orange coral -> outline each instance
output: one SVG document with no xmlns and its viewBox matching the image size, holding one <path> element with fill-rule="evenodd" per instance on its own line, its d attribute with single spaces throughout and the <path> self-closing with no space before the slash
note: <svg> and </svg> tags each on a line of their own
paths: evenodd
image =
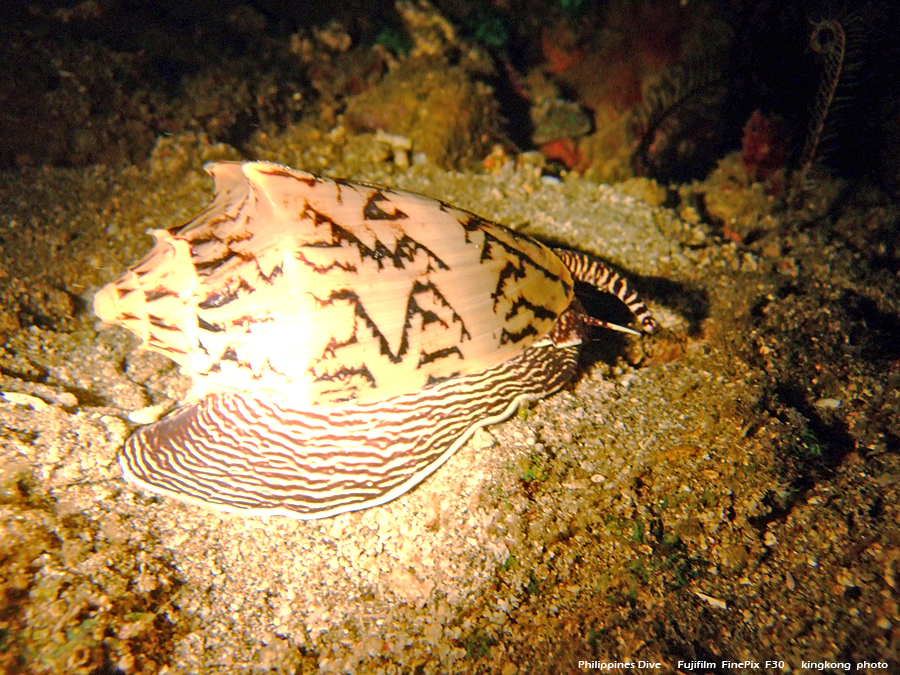
<svg viewBox="0 0 900 675">
<path fill-rule="evenodd" d="M 564 138 L 551 141 L 541 146 L 540 150 L 548 160 L 554 160 L 563 163 L 567 168 L 580 171 L 584 170 L 589 164 L 584 155 L 571 138 Z"/>
</svg>

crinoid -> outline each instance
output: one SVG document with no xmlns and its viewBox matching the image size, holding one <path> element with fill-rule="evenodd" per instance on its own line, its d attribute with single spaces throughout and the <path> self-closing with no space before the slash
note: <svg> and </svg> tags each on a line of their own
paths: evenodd
<svg viewBox="0 0 900 675">
<path fill-rule="evenodd" d="M 685 154 L 692 155 L 690 148 L 697 144 L 691 142 L 693 136 L 704 133 L 704 128 L 715 128 L 717 113 L 727 94 L 727 76 L 722 65 L 724 60 L 720 54 L 702 54 L 685 63 L 668 68 L 643 87 L 643 103 L 635 109 L 632 126 L 637 142 L 631 161 L 633 170 L 640 175 L 663 175 L 676 174 L 685 162 Z"/>
<path fill-rule="evenodd" d="M 864 39 L 863 25 L 859 15 L 849 14 L 839 18 L 822 18 L 810 21 L 809 47 L 818 58 L 821 66 L 820 83 L 810 113 L 809 126 L 798 166 L 797 181 L 801 187 L 807 180 L 810 169 L 822 160 L 825 151 L 838 132 L 842 111 L 852 99 L 861 66 L 860 47 Z"/>
</svg>

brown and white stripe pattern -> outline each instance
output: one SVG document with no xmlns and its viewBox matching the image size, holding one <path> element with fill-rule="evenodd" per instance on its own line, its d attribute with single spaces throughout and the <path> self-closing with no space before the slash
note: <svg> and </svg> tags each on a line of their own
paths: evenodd
<svg viewBox="0 0 900 675">
<path fill-rule="evenodd" d="M 403 191 L 329 179 L 267 162 L 222 162 L 206 166 L 216 182 L 212 204 L 185 226 L 153 231 L 155 248 L 121 278 L 98 291 L 94 304 L 98 317 L 140 334 L 146 347 L 169 356 L 195 378 L 194 402 L 154 424 L 138 429 L 127 443 L 120 461 L 127 478 L 148 490 L 228 511 L 318 518 L 383 503 L 410 489 L 438 468 L 477 428 L 507 418 L 521 402 L 551 394 L 572 377 L 587 322 L 574 295 L 575 281 L 591 284 L 622 299 L 649 333 L 657 324 L 625 280 L 597 259 L 572 251 L 556 250 L 448 204 Z"/>
<path fill-rule="evenodd" d="M 127 478 L 148 490 L 221 509 L 252 514 L 281 514 L 303 519 L 321 518 L 385 503 L 412 488 L 441 466 L 479 428 L 508 418 L 522 402 L 543 397 L 564 385 L 574 373 L 579 347 L 558 348 L 550 345 L 529 348 L 519 357 L 476 374 L 450 379 L 419 391 L 378 402 L 327 410 L 298 410 L 235 393 L 212 394 L 152 425 L 138 429 L 127 443 L 120 463 Z"/>
<path fill-rule="evenodd" d="M 506 361 L 546 336 L 573 299 L 572 278 L 566 266 L 543 245 L 453 206 L 403 191 L 332 180 L 269 163 L 222 163 L 208 166 L 216 181 L 216 197 L 206 210 L 183 227 L 152 231 L 156 243 L 151 253 L 117 281 L 99 290 L 94 303 L 97 316 L 141 334 L 147 347 L 168 355 L 192 375 L 203 392 L 230 391 L 288 397 L 294 406 L 325 406 L 380 400 L 419 389 L 435 379 L 469 373 Z"/>
<path fill-rule="evenodd" d="M 553 249 L 553 251 L 567 267 L 575 280 L 582 283 L 588 284 L 614 295 L 626 305 L 646 332 L 650 333 L 658 329 L 658 324 L 636 291 L 632 289 L 626 279 L 614 271 L 597 258 L 578 252 L 566 249 Z"/>
</svg>

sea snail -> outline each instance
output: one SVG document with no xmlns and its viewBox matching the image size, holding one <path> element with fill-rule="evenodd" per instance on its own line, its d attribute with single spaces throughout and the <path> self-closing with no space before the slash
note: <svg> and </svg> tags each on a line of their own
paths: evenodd
<svg viewBox="0 0 900 675">
<path fill-rule="evenodd" d="M 572 378 L 588 322 L 574 294 L 574 281 L 589 283 L 620 298 L 648 333 L 657 326 L 651 314 L 626 281 L 597 259 L 578 252 L 549 248 L 525 236 L 434 199 L 399 190 L 329 179 L 267 162 L 217 162 L 205 167 L 215 180 L 215 196 L 205 211 L 183 226 L 151 231 L 156 244 L 147 256 L 95 295 L 94 311 L 104 322 L 121 325 L 140 336 L 145 347 L 170 357 L 195 378 L 193 401 L 153 424 L 136 429 L 119 459 L 125 477 L 143 489 L 221 510 L 249 514 L 280 514 L 302 519 L 320 518 L 385 503 L 411 489 L 441 466 L 480 427 L 508 418 L 521 403 L 551 394 Z"/>
</svg>

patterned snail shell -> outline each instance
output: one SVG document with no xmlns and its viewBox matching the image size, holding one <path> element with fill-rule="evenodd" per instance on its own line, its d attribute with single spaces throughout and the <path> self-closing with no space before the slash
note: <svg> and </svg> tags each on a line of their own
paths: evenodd
<svg viewBox="0 0 900 675">
<path fill-rule="evenodd" d="M 573 377 L 587 319 L 574 295 L 574 281 L 589 283 L 622 299 L 648 333 L 657 324 L 627 282 L 593 257 L 566 250 L 553 250 L 520 234 L 439 201 L 404 191 L 329 179 L 267 162 L 219 162 L 204 167 L 215 179 L 215 198 L 201 214 L 184 226 L 151 231 L 156 244 L 146 257 L 95 295 L 94 312 L 105 322 L 121 325 L 140 336 L 145 347 L 170 357 L 195 379 L 192 401 L 155 423 L 135 430 L 119 459 L 126 478 L 144 489 L 213 508 L 247 514 L 280 514 L 302 519 L 320 518 L 384 503 L 404 493 L 435 471 L 480 427 L 508 418 L 521 403 L 555 392 Z"/>
</svg>

